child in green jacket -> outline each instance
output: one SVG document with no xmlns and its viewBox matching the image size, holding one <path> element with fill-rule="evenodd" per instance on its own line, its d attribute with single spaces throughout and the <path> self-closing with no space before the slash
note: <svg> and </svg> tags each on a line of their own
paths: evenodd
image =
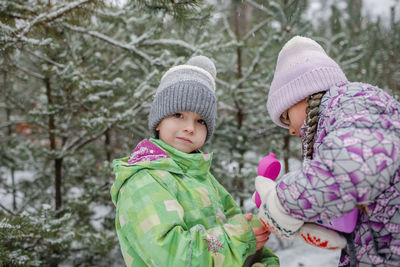
<svg viewBox="0 0 400 267">
<path fill-rule="evenodd" d="M 114 165 L 116 180 L 111 189 L 112 200 L 116 206 L 116 228 L 123 256 L 127 266 L 243 266 L 279 266 L 279 259 L 264 246 L 270 233 L 258 223 L 258 217 L 245 217 L 242 213 L 232 197 L 210 172 L 212 155 L 198 151 L 212 135 L 214 130 L 217 107 L 217 100 L 215 94 L 215 82 L 216 70 L 212 61 L 205 56 L 197 56 L 190 59 L 186 64 L 173 67 L 166 72 L 162 78 L 151 107 L 149 118 L 149 126 L 155 137 L 140 142 L 131 156 L 115 160 Z M 258 260 L 253 256 L 258 248 Z"/>
</svg>

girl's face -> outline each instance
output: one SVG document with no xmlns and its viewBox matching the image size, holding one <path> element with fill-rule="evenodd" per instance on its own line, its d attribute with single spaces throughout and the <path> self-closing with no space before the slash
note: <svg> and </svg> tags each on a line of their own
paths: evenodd
<svg viewBox="0 0 400 267">
<path fill-rule="evenodd" d="M 179 150 L 184 152 L 189 153 L 198 149 L 204 145 L 207 134 L 207 129 L 206 124 L 202 117 L 198 114 L 190 111 L 182 111 L 171 115 L 163 119 L 157 127 L 155 131 L 159 131 L 159 138 L 166 143 L 171 146 Z"/>
<path fill-rule="evenodd" d="M 300 137 L 300 129 L 304 122 L 307 116 L 306 111 L 306 110 L 308 106 L 307 99 L 305 99 L 289 108 L 287 111 L 283 112 L 280 118 L 282 123 L 283 123 L 289 126 L 289 134 L 291 135 L 295 135 L 299 137 Z"/>
</svg>

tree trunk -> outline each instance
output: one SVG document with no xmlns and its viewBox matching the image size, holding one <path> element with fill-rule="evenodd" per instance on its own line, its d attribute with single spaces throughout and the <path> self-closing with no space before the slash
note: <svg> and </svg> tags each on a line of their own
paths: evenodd
<svg viewBox="0 0 400 267">
<path fill-rule="evenodd" d="M 283 149 L 284 153 L 285 173 L 288 173 L 289 171 L 289 164 L 290 146 L 290 135 L 287 135 L 287 133 L 284 137 L 284 145 Z"/>
<path fill-rule="evenodd" d="M 58 211 L 61 209 L 62 203 L 62 194 L 61 190 L 62 182 L 62 166 L 63 158 L 56 158 L 55 161 L 55 202 L 56 206 L 55 207 L 56 211 Z"/>
<path fill-rule="evenodd" d="M 241 7 L 240 5 L 235 3 L 233 8 L 234 8 L 233 12 L 234 16 L 234 24 L 236 39 L 238 43 L 241 41 L 241 37 L 240 30 L 241 27 L 239 19 Z M 239 81 L 241 79 L 243 75 L 242 70 L 242 49 L 239 45 L 236 49 L 237 59 L 237 74 L 236 76 Z M 239 102 L 235 96 L 234 100 L 237 107 L 237 113 L 238 129 L 241 129 L 242 124 L 243 120 L 243 112 L 241 106 Z M 239 89 L 242 88 L 242 84 L 239 84 L 238 87 Z"/>
<path fill-rule="evenodd" d="M 10 140 L 12 133 L 12 128 L 10 123 L 11 119 L 11 109 L 9 108 L 7 99 L 8 97 L 8 77 L 7 72 L 3 72 L 3 77 L 4 93 L 6 104 L 6 120 L 8 124 L 7 129 L 7 133 L 9 138 L 8 142 L 10 145 Z M 13 211 L 17 210 L 16 199 L 16 194 L 15 173 L 15 169 L 13 165 L 10 168 L 11 181 L 12 185 L 12 199 Z"/>
<path fill-rule="evenodd" d="M 360 0 L 350 0 L 348 5 L 350 10 L 349 11 L 351 18 L 351 24 L 350 26 L 351 36 L 355 36 L 356 35 L 360 32 L 361 26 L 361 15 L 362 1 Z"/>
<path fill-rule="evenodd" d="M 108 162 L 111 162 L 111 151 L 110 146 L 111 142 L 110 133 L 110 129 L 107 129 L 105 133 L 105 144 L 106 158 Z"/>
<path fill-rule="evenodd" d="M 239 20 L 241 5 L 234 2 L 233 6 L 234 26 L 236 38 L 237 42 L 240 42 L 241 38 L 240 31 L 240 24 Z M 236 97 L 236 95 L 233 95 L 234 100 L 237 110 L 237 115 L 236 113 L 237 121 L 237 129 L 239 132 L 242 127 L 243 119 L 244 117 L 241 105 L 239 101 Z M 236 76 L 239 81 L 242 77 L 242 51 L 240 46 L 236 47 L 237 61 L 237 74 Z M 243 179 L 241 176 L 241 171 L 244 165 L 242 160 L 239 161 L 238 177 L 235 177 L 236 188 L 238 191 L 243 190 L 244 186 Z M 243 208 L 244 200 L 241 195 L 239 198 L 239 206 Z M 233 149 L 238 152 L 241 156 L 242 159 L 244 151 L 242 151 L 237 147 Z M 242 88 L 242 84 L 238 84 L 238 89 Z"/>
<path fill-rule="evenodd" d="M 55 210 L 58 211 L 61 209 L 62 203 L 62 195 L 61 191 L 62 181 L 62 163 L 63 159 L 61 158 L 54 159 L 55 173 Z M 50 148 L 53 152 L 57 149 L 56 145 L 55 126 L 54 115 L 50 111 L 48 122 Z M 51 108 L 53 104 L 52 94 L 51 89 L 50 80 L 47 76 L 44 80 L 46 87 L 46 92 L 48 104 L 49 108 Z"/>
</svg>

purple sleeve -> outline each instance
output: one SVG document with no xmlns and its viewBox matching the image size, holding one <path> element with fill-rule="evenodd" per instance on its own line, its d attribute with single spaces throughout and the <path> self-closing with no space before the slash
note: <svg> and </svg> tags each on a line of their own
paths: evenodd
<svg viewBox="0 0 400 267">
<path fill-rule="evenodd" d="M 304 162 L 302 170 L 291 172 L 285 175 L 277 186 L 278 195 L 283 206 L 292 214 L 298 218 L 308 221 L 314 221 L 318 219 L 326 219 L 332 217 L 337 217 L 355 208 L 355 204 L 369 204 L 388 187 L 399 168 L 400 160 L 400 142 L 398 136 L 392 132 L 385 132 L 375 129 L 358 129 L 351 128 L 340 128 L 324 137 L 323 143 L 317 144 L 313 160 L 308 160 Z"/>
</svg>

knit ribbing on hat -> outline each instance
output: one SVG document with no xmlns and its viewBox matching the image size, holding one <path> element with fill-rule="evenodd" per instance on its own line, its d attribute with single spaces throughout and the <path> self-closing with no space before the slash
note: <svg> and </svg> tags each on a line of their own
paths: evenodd
<svg viewBox="0 0 400 267">
<path fill-rule="evenodd" d="M 162 77 L 161 82 L 157 90 L 159 92 L 173 84 L 177 82 L 188 81 L 190 80 L 195 81 L 202 83 L 213 92 L 215 92 L 215 77 L 210 73 L 204 69 L 196 66 L 188 65 L 181 65 L 170 68 Z"/>
<path fill-rule="evenodd" d="M 347 82 L 347 78 L 337 63 L 327 55 L 321 46 L 313 40 L 305 37 L 296 36 L 286 43 L 279 54 L 273 80 L 269 92 L 267 103 L 267 108 L 270 116 L 274 123 L 285 128 L 290 128 L 280 121 L 281 114 L 292 106 L 313 94 L 319 92 L 326 91 L 335 84 L 341 82 Z"/>
<path fill-rule="evenodd" d="M 149 119 L 149 128 L 156 136 L 156 128 L 163 118 L 180 111 L 191 111 L 201 115 L 205 122 L 207 127 L 207 135 L 206 140 L 208 140 L 212 135 L 214 131 L 217 108 L 217 99 L 214 93 L 210 89 L 200 82 L 191 80 L 181 81 L 178 83 L 174 83 L 158 92 L 151 107 Z"/>
</svg>

